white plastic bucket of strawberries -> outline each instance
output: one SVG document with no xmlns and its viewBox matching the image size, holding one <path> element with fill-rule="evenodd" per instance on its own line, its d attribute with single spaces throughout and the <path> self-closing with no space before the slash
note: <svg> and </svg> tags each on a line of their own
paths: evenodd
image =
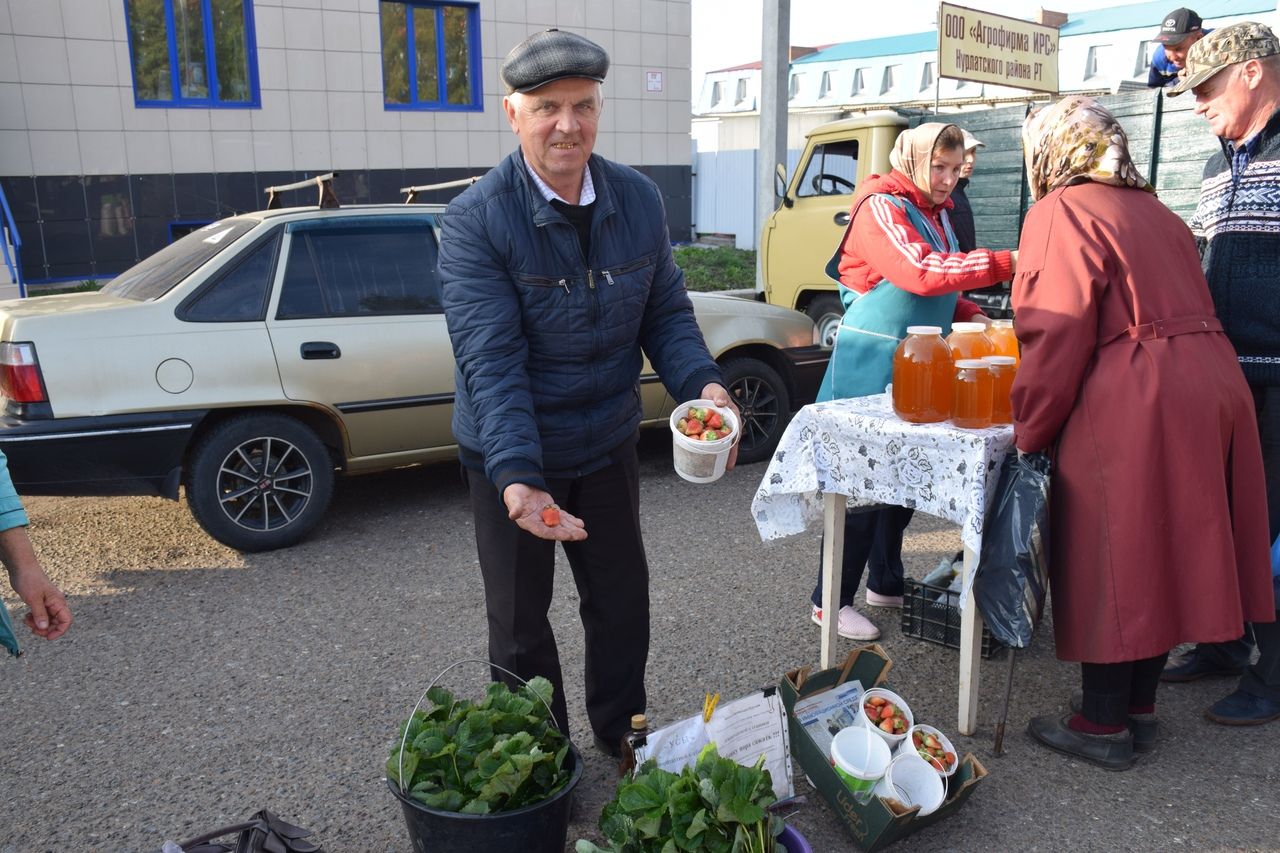
<svg viewBox="0 0 1280 853">
<path fill-rule="evenodd" d="M 670 425 L 673 436 L 673 458 L 675 470 L 681 478 L 694 483 L 710 483 L 719 479 L 724 473 L 730 452 L 739 435 L 740 425 L 735 413 L 729 408 L 715 406 L 711 400 L 696 399 L 677 406 L 670 417 Z"/>
</svg>

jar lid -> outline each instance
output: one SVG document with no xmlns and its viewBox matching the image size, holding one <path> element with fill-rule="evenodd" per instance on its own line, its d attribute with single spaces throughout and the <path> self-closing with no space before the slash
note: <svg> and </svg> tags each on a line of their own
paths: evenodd
<svg viewBox="0 0 1280 853">
<path fill-rule="evenodd" d="M 919 326 L 908 326 L 906 332 L 911 335 L 941 335 L 943 329 L 939 326 L 917 325 Z"/>
<path fill-rule="evenodd" d="M 1010 366 L 1014 365 L 1018 362 L 1014 357 L 1008 356 L 995 355 L 993 356 L 985 356 L 981 359 L 992 365 L 1003 366 Z"/>
<path fill-rule="evenodd" d="M 987 362 L 980 358 L 978 359 L 961 359 L 954 362 L 955 369 L 987 369 L 991 366 Z"/>
<path fill-rule="evenodd" d="M 985 331 L 986 325 L 980 322 L 957 322 L 952 324 L 952 331 L 962 333 L 972 333 L 976 332 L 981 333 Z"/>
<path fill-rule="evenodd" d="M 993 326 L 1004 328 L 1014 328 L 1014 321 L 1011 319 L 997 319 L 992 321 Z"/>
</svg>

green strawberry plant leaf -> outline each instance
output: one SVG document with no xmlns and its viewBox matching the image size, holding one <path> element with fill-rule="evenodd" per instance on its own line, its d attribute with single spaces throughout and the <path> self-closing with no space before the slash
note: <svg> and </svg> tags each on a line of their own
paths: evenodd
<svg viewBox="0 0 1280 853">
<path fill-rule="evenodd" d="M 557 793 L 568 783 L 572 772 L 566 765 L 570 751 L 568 741 L 555 727 L 548 709 L 555 690 L 547 679 L 538 676 L 514 693 L 500 682 L 489 685 L 480 703 L 460 698 L 435 685 L 426 692 L 432 708 L 416 712 L 399 727 L 386 764 L 387 777 L 425 806 L 439 810 L 478 815 L 507 811 L 537 803 Z M 401 756 L 401 739 L 406 740 Z"/>
</svg>

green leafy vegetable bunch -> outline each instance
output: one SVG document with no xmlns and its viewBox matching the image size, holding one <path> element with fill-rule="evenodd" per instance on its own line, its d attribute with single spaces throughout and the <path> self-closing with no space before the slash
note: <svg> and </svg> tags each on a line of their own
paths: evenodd
<svg viewBox="0 0 1280 853">
<path fill-rule="evenodd" d="M 598 827 L 611 846 L 604 849 L 587 840 L 578 840 L 575 853 L 771 853 L 783 828 L 782 820 L 767 811 L 776 800 L 770 774 L 763 768 L 764 756 L 751 768 L 719 756 L 714 743 L 703 748 L 695 764 L 684 768 L 679 775 L 658 768 L 652 759 L 641 766 L 632 779 L 620 782 L 614 799 L 604 807 Z"/>
<path fill-rule="evenodd" d="M 386 776 L 401 786 L 401 744 L 404 740 L 403 777 L 407 781 L 410 795 L 430 808 L 467 814 L 485 814 L 515 810 L 544 800 L 563 788 L 572 774 L 565 764 L 570 744 L 556 728 L 548 711 L 554 688 L 546 678 L 536 677 L 514 692 L 501 683 L 491 683 L 480 703 L 457 697 L 441 687 L 432 687 L 426 695 L 433 707 L 428 711 L 418 710 L 400 727 L 386 765 Z"/>
</svg>

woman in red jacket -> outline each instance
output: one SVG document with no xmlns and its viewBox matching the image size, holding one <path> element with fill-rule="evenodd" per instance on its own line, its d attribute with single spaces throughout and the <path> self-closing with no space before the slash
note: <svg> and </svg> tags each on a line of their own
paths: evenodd
<svg viewBox="0 0 1280 853">
<path fill-rule="evenodd" d="M 976 304 L 957 297 L 959 291 L 984 287 L 1011 278 L 1014 263 L 1011 251 L 981 249 L 960 253 L 948 216 L 964 157 L 964 133 L 955 125 L 929 123 L 901 132 L 890 155 L 891 173 L 867 177 L 854 200 L 846 233 L 828 270 L 838 275 L 846 311 L 818 401 L 882 393 L 891 379 L 893 352 L 910 325 L 937 325 L 948 331 L 952 322 L 983 318 Z M 914 511 L 902 506 L 846 514 L 839 633 L 851 639 L 872 640 L 881 632 L 852 605 L 864 566 L 870 561 L 867 600 L 873 606 L 901 607 L 903 590 L 902 535 Z M 812 596 L 814 621 L 821 623 L 821 577 Z"/>
</svg>

